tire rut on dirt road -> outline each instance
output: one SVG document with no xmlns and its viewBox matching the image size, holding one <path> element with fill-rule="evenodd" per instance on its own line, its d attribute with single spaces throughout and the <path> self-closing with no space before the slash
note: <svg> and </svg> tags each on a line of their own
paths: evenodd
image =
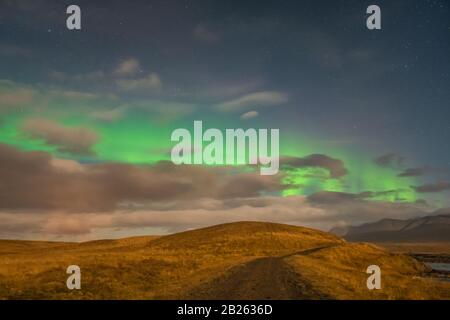
<svg viewBox="0 0 450 320">
<path fill-rule="evenodd" d="M 189 292 L 186 298 L 193 299 L 234 300 L 232 299 L 253 300 L 287 300 L 296 299 L 300 300 L 317 299 L 327 299 L 328 297 L 317 290 L 300 274 L 284 260 L 289 256 L 307 254 L 320 250 L 327 247 L 320 247 L 307 250 L 280 257 L 272 257 L 258 258 L 247 263 L 232 268 L 226 274 L 211 281 L 200 285 Z"/>
</svg>

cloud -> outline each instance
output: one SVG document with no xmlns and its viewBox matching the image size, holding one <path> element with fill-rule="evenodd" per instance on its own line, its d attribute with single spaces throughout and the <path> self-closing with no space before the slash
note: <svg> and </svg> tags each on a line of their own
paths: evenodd
<svg viewBox="0 0 450 320">
<path fill-rule="evenodd" d="M 87 114 L 91 113 L 93 109 L 103 109 L 117 105 L 119 101 L 117 96 L 113 94 L 97 94 L 89 92 L 70 90 L 40 85 L 34 87 L 18 83 L 10 80 L 0 79 L 0 113 L 5 113 L 22 110 L 31 113 L 36 113 L 41 114 L 46 111 L 59 115 L 68 114 L 75 111 L 77 115 L 84 112 Z M 65 108 L 60 108 L 62 104 Z"/>
<path fill-rule="evenodd" d="M 317 167 L 325 169 L 329 171 L 331 178 L 337 178 L 347 175 L 348 171 L 345 166 L 343 161 L 339 159 L 335 159 L 323 154 L 313 154 L 302 158 L 296 157 L 281 157 L 280 162 L 282 167 L 302 168 L 311 167 Z"/>
<path fill-rule="evenodd" d="M 405 199 L 401 197 L 401 193 L 410 191 L 411 190 L 404 188 L 406 189 L 395 189 L 382 191 L 374 192 L 370 191 L 364 192 L 361 195 L 368 199 L 375 199 L 378 197 L 384 197 L 382 198 L 388 197 L 392 199 L 395 199 L 395 201 L 404 201 Z"/>
<path fill-rule="evenodd" d="M 176 166 L 169 162 L 162 162 L 152 165 L 135 165 L 112 163 L 82 164 L 73 160 L 59 159 L 45 152 L 25 152 L 0 143 L 0 175 L 2 179 L 0 185 L 0 237 L 79 240 L 86 239 L 133 235 L 137 233 L 150 233 L 157 228 L 170 232 L 234 221 L 267 221 L 307 226 L 327 230 L 336 225 L 360 224 L 389 217 L 402 219 L 428 214 L 432 209 L 423 203 L 396 203 L 370 200 L 371 192 L 356 194 L 332 192 L 321 192 L 308 196 L 283 197 L 276 195 L 287 186 L 281 183 L 282 176 L 261 176 L 257 171 L 253 172 L 226 167 Z"/>
<path fill-rule="evenodd" d="M 408 168 L 399 174 L 398 173 L 398 177 L 416 177 L 425 175 L 434 171 L 432 168 L 428 167 L 421 167 L 417 168 Z"/>
<path fill-rule="evenodd" d="M 401 166 L 403 165 L 405 160 L 404 157 L 398 155 L 393 153 L 389 153 L 381 156 L 373 160 L 378 166 L 385 167 L 390 167 Z"/>
<path fill-rule="evenodd" d="M 65 127 L 54 121 L 41 118 L 32 118 L 25 121 L 22 126 L 23 132 L 32 138 L 44 140 L 46 144 L 56 146 L 60 152 L 64 152 L 83 155 L 88 155 L 93 154 L 92 148 L 99 140 L 98 134 L 88 128 L 82 127 Z"/>
<path fill-rule="evenodd" d="M 114 71 L 113 73 L 116 75 L 124 77 L 132 76 L 138 73 L 141 69 L 140 64 L 138 60 L 134 58 L 130 58 L 121 62 Z"/>
<path fill-rule="evenodd" d="M 199 24 L 195 27 L 194 32 L 194 37 L 199 40 L 206 43 L 211 44 L 217 43 L 220 39 L 218 35 L 210 30 L 207 29 L 204 25 L 200 24 Z"/>
<path fill-rule="evenodd" d="M 103 71 L 99 70 L 95 70 L 97 71 L 86 72 L 88 73 L 74 74 L 68 74 L 63 72 L 57 71 L 51 71 L 49 75 L 52 79 L 54 79 L 58 81 L 70 81 L 83 82 L 90 81 L 88 82 L 103 80 L 106 76 L 106 75 Z"/>
<path fill-rule="evenodd" d="M 20 89 L 13 92 L 9 92 L 11 93 L 4 92 L 0 93 L 0 108 L 5 109 L 15 108 L 23 106 L 30 103 L 33 99 L 34 95 L 34 91 L 32 90 L 24 89 Z"/>
<path fill-rule="evenodd" d="M 444 191 L 450 190 L 450 182 L 446 181 L 440 181 L 440 182 L 425 184 L 418 186 L 412 186 L 412 188 L 418 192 L 423 193 L 436 193 Z"/>
<path fill-rule="evenodd" d="M 120 79 L 129 79 L 134 76 L 142 72 L 140 64 L 138 60 L 134 58 L 131 58 L 124 60 L 120 63 L 111 71 L 95 70 L 88 72 L 75 74 L 73 73 L 67 73 L 55 70 L 51 71 L 49 74 L 50 78 L 58 81 L 67 83 L 70 82 L 77 85 L 82 82 L 98 83 L 100 80 L 103 83 L 108 83 L 115 80 Z"/>
<path fill-rule="evenodd" d="M 24 86 L 20 86 L 13 82 L 8 80 L 0 80 L 0 112 L 3 111 L 3 112 L 25 107 L 31 103 L 35 99 L 37 95 L 36 91 L 30 88 Z"/>
<path fill-rule="evenodd" d="M 200 83 L 193 84 L 192 89 L 178 93 L 183 97 L 190 99 L 199 99 L 215 101 L 222 101 L 253 92 L 258 91 L 266 82 L 263 77 L 236 78 L 225 80 L 218 80 L 208 76 L 201 80 Z"/>
<path fill-rule="evenodd" d="M 255 108 L 276 106 L 284 104 L 288 102 L 288 95 L 284 93 L 276 91 L 261 91 L 263 92 L 258 92 L 247 94 L 238 98 L 227 101 L 216 105 L 216 109 L 221 112 L 237 112 L 245 110 L 251 108 Z"/>
<path fill-rule="evenodd" d="M 0 236 L 11 235 L 22 237 L 32 235 L 50 239 L 63 236 L 70 240 L 77 239 L 102 238 L 105 231 L 111 236 L 117 231 L 121 236 L 135 234 L 136 230 L 144 231 L 148 228 L 159 228 L 169 232 L 179 231 L 222 223 L 237 221 L 264 221 L 306 226 L 326 230 L 338 225 L 359 224 L 376 221 L 385 218 L 392 218 L 403 219 L 421 216 L 430 213 L 429 209 L 424 206 L 383 202 L 367 201 L 349 196 L 332 202 L 318 200 L 317 198 L 300 196 L 284 197 L 269 196 L 225 199 L 214 199 L 210 198 L 172 202 L 166 202 L 167 207 L 145 207 L 132 210 L 117 209 L 107 213 L 97 212 L 84 213 L 42 212 L 38 214 L 26 213 L 0 213 L 0 218 L 3 222 L 0 226 Z M 332 193 L 327 193 L 330 197 L 335 198 Z M 323 200 L 327 195 L 321 195 Z"/>
<path fill-rule="evenodd" d="M 138 100 L 135 99 L 131 102 L 124 103 L 124 100 L 114 94 L 97 94 L 89 92 L 70 90 L 66 90 L 49 87 L 40 87 L 36 89 L 11 81 L 0 79 L 0 113 L 5 113 L 24 110 L 32 114 L 52 113 L 60 117 L 69 116 L 75 114 L 78 116 L 82 115 L 94 120 L 108 122 L 113 122 L 119 120 L 129 111 L 137 110 L 149 113 L 150 118 L 159 121 L 171 121 L 185 116 L 192 113 L 195 109 L 195 105 L 191 103 L 185 103 L 169 100 L 145 99 L 142 97 Z M 132 81 L 129 79 L 121 79 L 125 81 Z M 142 90 L 142 92 L 150 92 L 147 90 Z M 60 108 L 62 104 L 65 108 Z"/>
<path fill-rule="evenodd" d="M 120 79 L 116 80 L 116 83 L 119 88 L 124 91 L 141 92 L 157 92 L 161 89 L 162 85 L 161 81 L 159 77 L 156 73 L 151 73 L 145 77 L 137 79 Z"/>
<path fill-rule="evenodd" d="M 156 72 L 150 73 L 144 73 L 138 60 L 134 58 L 129 58 L 119 63 L 112 71 L 94 70 L 89 72 L 77 74 L 69 74 L 58 71 L 51 71 L 49 75 L 53 79 L 58 81 L 58 84 L 63 83 L 67 85 L 69 84 L 78 86 L 82 83 L 88 83 L 91 87 L 95 86 L 99 87 L 103 90 L 107 90 L 111 88 L 111 85 L 116 86 L 119 90 L 123 91 L 136 93 L 157 92 L 161 89 L 162 84 L 159 76 Z"/>
<path fill-rule="evenodd" d="M 241 115 L 240 117 L 242 120 L 246 120 L 254 118 L 258 116 L 260 114 L 256 111 L 251 111 L 247 112 Z"/>
<path fill-rule="evenodd" d="M 313 194 L 308 197 L 308 200 L 312 203 L 320 204 L 324 205 L 324 204 L 328 205 L 344 203 L 345 202 L 351 202 L 362 199 L 366 198 L 367 194 L 363 193 L 356 194 L 341 192 L 331 192 L 324 191 L 318 192 Z"/>
<path fill-rule="evenodd" d="M 48 90 L 47 95 L 56 100 L 61 99 L 66 99 L 76 103 L 79 102 L 84 102 L 93 101 L 98 99 L 102 99 L 103 97 L 93 93 L 87 92 L 78 91 L 66 90 Z"/>
<path fill-rule="evenodd" d="M 156 120 L 159 122 L 166 122 L 185 117 L 190 114 L 195 110 L 194 104 L 171 101 L 165 101 L 153 99 L 147 99 L 134 102 L 130 107 L 130 108 L 134 109 L 151 114 L 151 118 Z"/>
<path fill-rule="evenodd" d="M 399 192 L 406 190 L 401 189 L 397 189 L 395 190 L 390 190 L 375 192 L 371 191 L 367 191 L 359 193 L 332 192 L 322 191 L 309 196 L 309 200 L 313 202 L 328 203 L 326 204 L 341 203 L 346 201 L 367 200 L 376 200 L 377 197 L 396 196 L 398 202 L 405 199 L 399 199 L 398 196 Z"/>
<path fill-rule="evenodd" d="M 419 203 L 404 203 L 394 202 L 374 201 L 367 199 L 368 193 L 353 194 L 338 192 L 328 192 L 324 191 L 309 196 L 307 199 L 309 204 L 317 208 L 321 208 L 327 211 L 329 215 L 336 223 L 340 221 L 340 225 L 356 225 L 371 221 L 377 221 L 386 218 L 393 218 L 404 219 L 414 217 L 422 216 L 430 213 L 431 208 L 426 205 Z"/>
<path fill-rule="evenodd" d="M 256 196 L 261 193 L 280 191 L 283 187 L 277 176 L 260 176 L 258 171 L 237 173 L 235 168 L 213 168 L 197 166 L 177 166 L 169 162 L 161 162 L 157 164 L 139 166 L 114 163 L 92 164 L 82 165 L 75 161 L 58 159 L 45 152 L 23 152 L 0 143 L 0 153 L 2 185 L 8 186 L 1 194 L 0 209 L 21 210 L 47 210 L 54 209 L 79 212 L 104 211 L 116 209 L 122 206 L 140 206 L 169 201 L 193 200 L 202 198 L 225 199 L 236 196 L 245 197 Z"/>
<path fill-rule="evenodd" d="M 125 107 L 120 107 L 116 108 L 107 110 L 101 110 L 92 112 L 90 115 L 91 118 L 96 120 L 108 122 L 113 122 L 118 120 L 122 118 L 126 109 Z"/>
</svg>

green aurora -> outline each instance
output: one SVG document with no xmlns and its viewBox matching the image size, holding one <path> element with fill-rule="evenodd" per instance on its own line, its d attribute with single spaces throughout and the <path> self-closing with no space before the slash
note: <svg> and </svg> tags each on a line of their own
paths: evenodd
<svg viewBox="0 0 450 320">
<path fill-rule="evenodd" d="M 100 135 L 100 140 L 93 148 L 95 156 L 82 156 L 63 153 L 57 150 L 56 146 L 48 145 L 44 141 L 26 136 L 21 132 L 21 126 L 24 120 L 34 115 L 20 112 L 3 118 L 3 123 L 0 132 L 0 141 L 15 146 L 21 150 L 28 151 L 37 150 L 49 152 L 57 157 L 76 160 L 82 163 L 99 162 L 118 162 L 132 164 L 151 164 L 164 160 L 170 160 L 169 153 L 173 144 L 170 140 L 171 131 L 178 127 L 192 128 L 192 119 L 179 120 L 169 123 L 161 123 L 148 117 L 137 114 L 129 115 L 120 121 L 108 123 L 97 122 L 82 116 L 65 117 L 57 120 L 66 127 L 84 125 L 94 130 Z M 324 154 L 343 161 L 348 171 L 348 175 L 338 178 L 331 178 L 327 170 L 320 168 L 281 168 L 282 180 L 286 187 L 282 192 L 282 196 L 301 195 L 308 195 L 322 191 L 356 193 L 371 192 L 366 196 L 372 200 L 395 202 L 414 202 L 418 200 L 418 196 L 411 186 L 417 184 L 417 179 L 413 177 L 398 177 L 398 171 L 388 167 L 381 167 L 374 163 L 373 158 L 353 147 L 331 147 L 320 142 L 314 143 L 314 138 L 298 139 L 303 136 L 298 133 L 288 133 L 281 131 L 280 138 L 280 156 L 304 157 L 311 154 Z M 220 120 L 211 118 L 206 121 L 209 127 L 216 127 L 220 128 L 233 127 L 233 122 Z"/>
</svg>

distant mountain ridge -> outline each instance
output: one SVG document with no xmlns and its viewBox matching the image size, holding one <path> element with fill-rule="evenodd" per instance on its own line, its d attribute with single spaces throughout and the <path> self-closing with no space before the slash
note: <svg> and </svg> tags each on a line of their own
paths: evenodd
<svg viewBox="0 0 450 320">
<path fill-rule="evenodd" d="M 351 241 L 386 242 L 450 242 L 450 214 L 445 213 L 405 220 L 391 219 L 383 219 L 377 222 L 364 224 L 359 226 L 342 227 L 334 228 L 329 231 Z"/>
</svg>

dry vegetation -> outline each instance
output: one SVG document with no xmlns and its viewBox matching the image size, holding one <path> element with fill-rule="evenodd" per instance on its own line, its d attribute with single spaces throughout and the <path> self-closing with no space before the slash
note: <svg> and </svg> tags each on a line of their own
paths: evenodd
<svg viewBox="0 0 450 320">
<path fill-rule="evenodd" d="M 450 244 L 443 242 L 425 242 L 423 243 L 380 243 L 379 246 L 385 248 L 389 251 L 399 253 L 411 253 L 418 254 L 422 253 L 427 254 L 437 254 L 450 255 Z"/>
<path fill-rule="evenodd" d="M 207 286 L 211 283 L 227 283 L 219 280 L 231 276 L 238 268 L 240 274 L 257 259 L 266 258 L 282 261 L 271 265 L 275 268 L 289 265 L 301 288 L 308 288 L 309 295 L 289 296 L 295 298 L 406 299 L 449 298 L 450 284 L 422 278 L 421 274 L 426 271 L 424 265 L 407 256 L 388 253 L 377 247 L 365 244 L 350 244 L 330 234 L 305 228 L 268 223 L 243 222 L 223 225 L 160 237 L 143 237 L 89 242 L 81 244 L 0 240 L 0 299 L 159 299 L 192 297 L 189 293 L 198 292 L 205 288 L 221 291 L 221 287 Z M 383 289 L 377 292 L 369 292 L 365 286 L 367 276 L 364 269 L 371 264 L 379 264 L 383 273 Z M 80 265 L 82 272 L 82 289 L 70 291 L 66 287 L 66 267 L 72 264 Z M 260 280 L 271 284 L 270 273 L 266 273 Z M 264 264 L 259 263 L 259 269 L 264 269 Z M 240 295 L 245 297 L 246 293 L 241 290 Z M 291 280 L 290 273 L 286 279 Z M 280 288 L 273 287 L 274 292 Z M 248 298 L 255 297 L 249 293 Z M 211 297 L 217 296 L 212 292 Z"/>
<path fill-rule="evenodd" d="M 323 249 L 306 256 L 297 255 L 290 258 L 289 263 L 295 266 L 296 270 L 309 280 L 315 288 L 327 295 L 339 299 L 450 299 L 450 284 L 433 279 L 422 277 L 429 270 L 425 265 L 408 256 L 401 254 L 389 253 L 375 245 L 364 243 L 348 243 L 343 245 Z M 366 283 L 368 275 L 365 273 L 367 266 L 375 264 L 381 268 L 382 276 L 382 290 L 367 290 Z"/>
</svg>

